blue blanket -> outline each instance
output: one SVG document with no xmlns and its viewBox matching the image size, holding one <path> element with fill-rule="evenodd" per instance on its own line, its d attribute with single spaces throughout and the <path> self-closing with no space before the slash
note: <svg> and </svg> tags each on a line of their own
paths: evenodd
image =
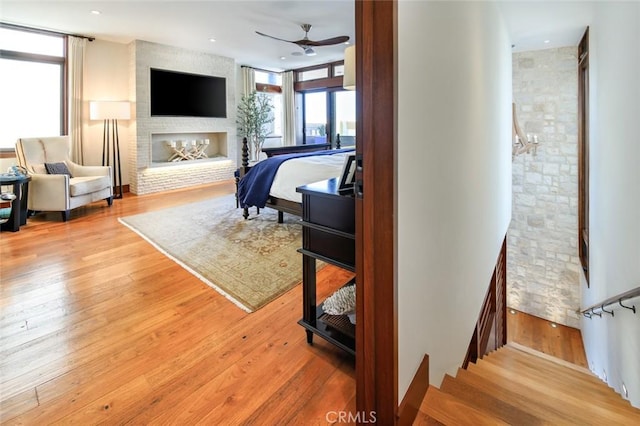
<svg viewBox="0 0 640 426">
<path fill-rule="evenodd" d="M 270 189 L 277 171 L 281 164 L 286 161 L 291 159 L 310 156 L 331 155 L 338 153 L 353 151 L 353 149 L 342 149 L 338 150 L 331 150 L 291 154 L 278 155 L 259 162 L 251 167 L 245 176 L 238 182 L 238 199 L 241 207 L 246 208 L 254 206 L 264 208 L 269 197 Z"/>
</svg>

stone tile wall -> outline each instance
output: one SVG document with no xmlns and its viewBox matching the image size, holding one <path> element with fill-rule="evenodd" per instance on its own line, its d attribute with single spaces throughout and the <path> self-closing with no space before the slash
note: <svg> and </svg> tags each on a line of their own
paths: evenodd
<svg viewBox="0 0 640 426">
<path fill-rule="evenodd" d="M 186 187 L 233 178 L 238 156 L 238 143 L 236 135 L 236 95 L 236 65 L 234 59 L 144 41 L 136 40 L 129 45 L 130 65 L 130 98 L 134 103 L 134 120 L 129 128 L 129 151 L 130 189 L 133 193 L 142 194 Z M 167 117 L 150 117 L 149 68 L 156 68 L 189 73 L 226 77 L 227 99 L 227 118 Z M 226 158 L 221 157 L 205 161 L 187 161 L 160 167 L 153 167 L 152 154 L 152 134 L 226 133 L 227 148 L 221 151 L 226 153 Z"/>
<path fill-rule="evenodd" d="M 536 155 L 522 153 L 513 160 L 513 215 L 508 234 L 508 306 L 542 318 L 577 328 L 580 320 L 575 312 L 580 302 L 579 272 L 580 268 L 577 245 L 577 204 L 578 190 L 577 155 L 577 47 L 513 53 L 513 97 L 520 126 L 525 133 L 538 136 L 539 144 Z"/>
</svg>

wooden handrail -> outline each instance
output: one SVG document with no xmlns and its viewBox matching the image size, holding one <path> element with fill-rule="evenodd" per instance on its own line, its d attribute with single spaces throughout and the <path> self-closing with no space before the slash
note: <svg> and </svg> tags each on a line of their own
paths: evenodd
<svg viewBox="0 0 640 426">
<path fill-rule="evenodd" d="M 609 298 L 600 303 L 592 305 L 577 312 L 589 318 L 593 315 L 601 316 L 603 312 L 614 316 L 614 310 L 608 311 L 604 309 L 607 307 L 616 304 L 626 309 L 632 310 L 635 315 L 636 309 L 635 305 L 629 306 L 623 305 L 623 301 L 640 296 L 640 286 L 615 296 Z"/>
</svg>

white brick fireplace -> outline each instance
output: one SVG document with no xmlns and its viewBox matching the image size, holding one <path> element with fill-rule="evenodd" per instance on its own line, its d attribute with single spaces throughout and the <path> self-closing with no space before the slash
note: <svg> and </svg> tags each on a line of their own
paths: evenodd
<svg viewBox="0 0 640 426">
<path fill-rule="evenodd" d="M 235 95 L 236 80 L 235 73 L 235 63 L 234 59 L 137 40 L 129 44 L 131 91 L 130 98 L 134 104 L 132 124 L 130 128 L 129 176 L 131 193 L 144 194 L 208 183 L 232 178 L 236 168 L 237 148 L 236 140 Z M 171 117 L 150 117 L 150 68 L 155 68 L 197 74 L 226 77 L 227 105 L 227 118 Z M 199 140 L 208 140 L 209 144 L 206 149 L 207 158 L 174 162 L 168 161 L 171 154 L 170 142 L 192 143 Z"/>
</svg>

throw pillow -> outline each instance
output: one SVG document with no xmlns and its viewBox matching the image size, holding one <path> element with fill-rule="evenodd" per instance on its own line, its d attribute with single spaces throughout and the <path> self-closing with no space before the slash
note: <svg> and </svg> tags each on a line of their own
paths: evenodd
<svg viewBox="0 0 640 426">
<path fill-rule="evenodd" d="M 45 163 L 45 167 L 47 171 L 48 174 L 65 174 L 69 176 L 71 178 L 73 177 L 66 164 L 62 162 L 58 162 L 56 163 Z"/>
</svg>

